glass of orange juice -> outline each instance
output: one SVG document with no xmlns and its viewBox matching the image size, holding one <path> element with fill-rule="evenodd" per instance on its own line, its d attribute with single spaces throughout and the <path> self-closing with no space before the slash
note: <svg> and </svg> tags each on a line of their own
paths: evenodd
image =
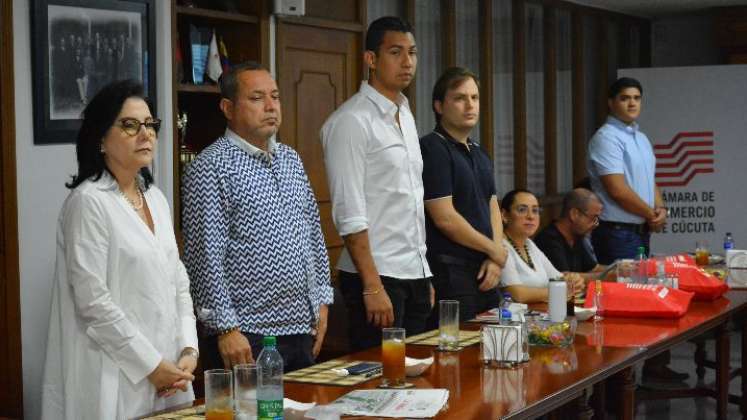
<svg viewBox="0 0 747 420">
<path fill-rule="evenodd" d="M 205 388 L 205 416 L 206 420 L 234 420 L 233 393 L 233 376 L 232 371 L 223 369 L 212 369 L 204 372 Z"/>
<path fill-rule="evenodd" d="M 405 380 L 405 328 L 384 328 L 382 331 L 382 351 L 383 379 L 382 387 L 401 387 L 406 385 Z"/>
<path fill-rule="evenodd" d="M 700 241 L 696 241 L 696 247 L 695 256 L 696 264 L 699 266 L 705 266 L 709 264 L 710 251 L 709 250 L 707 241 L 703 240 L 698 240 Z"/>
</svg>

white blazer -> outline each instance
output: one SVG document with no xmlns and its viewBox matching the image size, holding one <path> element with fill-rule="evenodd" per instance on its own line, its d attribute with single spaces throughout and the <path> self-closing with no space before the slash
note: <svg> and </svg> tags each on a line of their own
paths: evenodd
<svg viewBox="0 0 747 420">
<path fill-rule="evenodd" d="M 163 194 L 153 185 L 144 194 L 153 218 L 155 233 L 150 230 L 121 195 L 114 179 L 106 171 L 97 182 L 87 180 L 71 192 L 63 205 L 58 221 L 55 276 L 42 391 L 42 418 L 51 420 L 126 419 L 194 400 L 192 389 L 167 398 L 157 398 L 155 387 L 146 379 L 163 358 L 175 362 L 184 347 L 197 348 L 196 326 L 187 274 L 179 258 L 168 205 Z"/>
</svg>

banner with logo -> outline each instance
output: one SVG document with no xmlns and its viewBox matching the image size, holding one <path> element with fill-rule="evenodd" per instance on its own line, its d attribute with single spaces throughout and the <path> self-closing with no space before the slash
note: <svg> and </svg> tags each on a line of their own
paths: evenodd
<svg viewBox="0 0 747 420">
<path fill-rule="evenodd" d="M 728 65 L 722 66 L 632 69 L 619 70 L 619 75 L 638 79 L 643 87 L 642 111 L 639 120 L 640 128 L 652 141 L 657 159 L 656 182 L 662 192 L 669 211 L 668 222 L 664 232 L 652 235 L 652 253 L 694 252 L 695 240 L 707 240 L 712 253 L 723 254 L 723 239 L 726 232 L 731 232 L 735 240 L 737 249 L 747 249 L 747 65 Z"/>
</svg>

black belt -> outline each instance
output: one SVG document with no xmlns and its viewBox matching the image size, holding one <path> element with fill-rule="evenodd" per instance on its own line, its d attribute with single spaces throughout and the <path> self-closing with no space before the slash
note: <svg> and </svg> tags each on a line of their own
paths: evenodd
<svg viewBox="0 0 747 420">
<path fill-rule="evenodd" d="M 650 232 L 648 224 L 645 223 L 639 224 L 616 222 L 600 220 L 600 224 L 617 230 L 624 230 L 633 232 L 642 235 L 648 234 Z"/>
<path fill-rule="evenodd" d="M 472 268 L 478 268 L 478 270 L 482 263 L 472 260 L 456 257 L 450 255 L 442 254 L 433 254 L 429 256 L 439 262 L 444 264 L 457 265 L 464 266 Z"/>
</svg>

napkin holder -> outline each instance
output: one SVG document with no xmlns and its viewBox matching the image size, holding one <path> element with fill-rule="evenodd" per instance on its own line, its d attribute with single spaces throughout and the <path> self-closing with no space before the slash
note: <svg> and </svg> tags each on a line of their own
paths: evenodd
<svg viewBox="0 0 747 420">
<path fill-rule="evenodd" d="M 528 335 L 523 323 L 519 322 L 512 322 L 497 325 L 489 324 L 481 325 L 481 348 L 480 357 L 484 364 L 489 365 L 497 365 L 500 367 L 515 367 L 522 363 L 529 361 L 529 354 Z"/>
</svg>

